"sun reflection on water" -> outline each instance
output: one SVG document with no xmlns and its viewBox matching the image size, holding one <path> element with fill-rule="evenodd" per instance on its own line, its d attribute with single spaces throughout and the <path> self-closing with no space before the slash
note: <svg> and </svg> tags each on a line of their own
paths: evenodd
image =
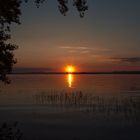
<svg viewBox="0 0 140 140">
<path fill-rule="evenodd" d="M 73 79 L 73 75 L 72 74 L 68 74 L 67 76 L 68 86 L 70 89 L 72 87 Z"/>
</svg>

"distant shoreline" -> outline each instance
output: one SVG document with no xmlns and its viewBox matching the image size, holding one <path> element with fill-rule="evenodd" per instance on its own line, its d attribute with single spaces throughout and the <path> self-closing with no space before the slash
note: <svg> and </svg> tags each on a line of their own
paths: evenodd
<svg viewBox="0 0 140 140">
<path fill-rule="evenodd" d="M 76 74 L 74 75 L 81 74 L 140 74 L 140 71 L 113 71 L 111 72 L 75 72 L 71 73 L 65 72 L 34 72 L 22 73 L 18 72 L 20 73 L 16 72 L 18 73 L 10 73 L 13 74 L 47 74 L 45 75 L 49 74 L 53 74 L 51 75 L 56 74 Z"/>
</svg>

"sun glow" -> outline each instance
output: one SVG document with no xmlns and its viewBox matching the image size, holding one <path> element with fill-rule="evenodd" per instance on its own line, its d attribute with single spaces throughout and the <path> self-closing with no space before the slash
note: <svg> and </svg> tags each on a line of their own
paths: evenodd
<svg viewBox="0 0 140 140">
<path fill-rule="evenodd" d="M 75 72 L 75 68 L 72 66 L 70 65 L 66 67 L 65 70 L 67 73 L 71 73 Z"/>
<path fill-rule="evenodd" d="M 69 65 L 65 67 L 65 72 L 69 74 L 67 75 L 68 87 L 71 88 L 72 88 L 72 84 L 74 80 L 73 75 L 73 74 L 75 71 L 75 67 L 71 65 Z"/>
</svg>

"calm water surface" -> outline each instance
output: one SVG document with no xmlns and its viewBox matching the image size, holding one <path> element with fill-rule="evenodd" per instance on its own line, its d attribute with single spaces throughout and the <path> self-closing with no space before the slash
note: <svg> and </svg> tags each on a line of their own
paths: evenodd
<svg viewBox="0 0 140 140">
<path fill-rule="evenodd" d="M 1 82 L 0 91 L 0 127 L 5 121 L 8 125 L 18 121 L 19 123 L 18 130 L 22 130 L 20 131 L 23 132 L 23 138 L 26 140 L 95 140 L 101 140 L 105 139 L 110 140 L 139 140 L 140 138 L 140 75 L 12 75 L 10 77 L 13 82 L 9 85 L 3 85 Z M 3 128 L 1 132 L 5 134 L 5 128 Z"/>
<path fill-rule="evenodd" d="M 115 96 L 124 94 L 133 95 L 140 94 L 140 75 L 74 75 L 68 74 L 70 75 L 14 75 L 10 76 L 12 83 L 9 85 L 5 85 L 1 84 L 0 91 L 0 96 L 1 104 L 7 104 L 14 103 L 14 104 L 18 103 L 22 104 L 27 103 L 32 103 L 32 96 L 36 94 L 39 94 L 45 92 L 46 94 L 54 91 L 55 92 L 67 91 L 68 92 L 82 91 L 84 93 L 92 93 L 90 94 L 105 96 L 110 95 Z"/>
</svg>

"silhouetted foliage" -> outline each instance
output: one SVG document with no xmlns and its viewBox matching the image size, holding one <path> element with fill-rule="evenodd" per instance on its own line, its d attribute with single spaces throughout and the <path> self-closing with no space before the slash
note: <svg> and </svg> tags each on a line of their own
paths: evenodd
<svg viewBox="0 0 140 140">
<path fill-rule="evenodd" d="M 87 9 L 88 11 L 87 0 L 55 0 L 58 1 L 58 5 L 59 3 L 58 7 L 61 13 L 61 14 L 65 16 L 68 11 L 69 11 L 68 4 L 69 1 L 73 1 L 73 6 L 76 7 L 76 8 L 80 15 L 80 17 L 84 17 L 84 14 Z M 33 0 L 37 6 L 38 8 L 40 5 L 40 4 L 46 1 L 49 1 L 47 0 Z M 25 0 L 23 1 L 27 2 L 30 0 Z"/>
<path fill-rule="evenodd" d="M 9 43 L 6 42 L 10 39 L 11 39 L 10 29 L 10 25 L 13 23 L 20 24 L 21 6 L 22 1 L 27 2 L 30 0 L 0 0 L 0 80 L 6 83 L 10 83 L 9 79 L 7 78 L 7 74 L 10 73 L 11 73 L 13 65 L 16 63 L 16 58 L 15 60 L 13 52 L 16 48 L 17 50 L 17 45 Z M 73 6 L 75 6 L 79 12 L 80 13 L 80 17 L 83 17 L 86 10 L 88 10 L 87 3 L 87 1 L 85 0 L 73 0 Z M 59 5 L 58 6 L 59 9 L 62 15 L 66 15 L 69 9 L 68 8 L 68 1 L 70 0 L 57 0 Z M 35 4 L 39 7 L 41 3 L 48 0 L 33 0 Z"/>
<path fill-rule="evenodd" d="M 17 46 L 13 44 L 6 42 L 11 38 L 10 31 L 10 26 L 12 23 L 16 23 L 19 24 L 19 17 L 21 13 L 20 10 L 20 5 L 21 1 L 19 0 L 0 0 L 0 80 L 1 80 L 6 83 L 8 83 L 10 82 L 6 75 L 12 71 L 13 64 L 17 63 L 16 62 L 16 58 L 15 60 L 13 52 L 16 48 L 17 50 Z"/>
<path fill-rule="evenodd" d="M 22 140 L 23 138 L 23 134 L 18 127 L 19 126 L 18 122 L 14 122 L 16 123 L 9 125 L 11 124 L 7 124 L 5 121 L 0 128 L 0 140 Z"/>
</svg>

